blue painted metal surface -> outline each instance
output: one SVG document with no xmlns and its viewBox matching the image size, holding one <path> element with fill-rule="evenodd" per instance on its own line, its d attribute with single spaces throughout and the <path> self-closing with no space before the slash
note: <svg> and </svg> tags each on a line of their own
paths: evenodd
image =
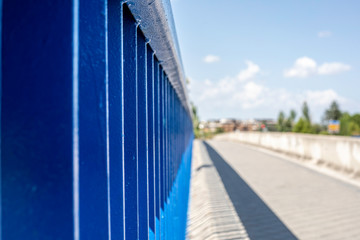
<svg viewBox="0 0 360 240">
<path fill-rule="evenodd" d="M 149 218 L 149 239 L 154 239 L 155 237 L 155 190 L 155 130 L 154 103 L 154 84 L 155 76 L 154 55 L 151 47 L 147 44 L 147 118 L 147 130 L 148 138 L 147 153 L 148 175 L 148 192 L 149 196 L 148 198 L 148 202 L 149 212 L 148 210 Z"/>
<path fill-rule="evenodd" d="M 12 1 L 3 1 L 2 22 L 2 62 L 1 137 L 1 180 L 2 202 L 1 208 L 2 220 L 2 239 L 45 239 L 55 235 L 59 239 L 72 239 L 74 230 L 73 225 L 73 192 L 72 169 L 73 165 L 72 136 L 72 48 L 72 3 L 56 0 L 52 5 L 40 4 L 35 9 L 32 2 Z"/>
<path fill-rule="evenodd" d="M 149 223 L 149 219 L 148 214 L 149 210 L 148 205 L 148 200 L 149 196 L 148 191 L 148 166 L 148 135 L 147 126 L 148 122 L 147 111 L 147 46 L 145 41 L 145 37 L 143 36 L 141 31 L 138 28 L 137 57 L 137 73 L 138 71 L 137 88 L 138 109 L 137 112 L 137 142 L 138 164 L 138 199 L 139 235 L 139 239 L 146 239 L 148 235 Z"/>
<path fill-rule="evenodd" d="M 124 139 L 123 132 L 123 80 L 122 61 L 123 45 L 122 30 L 123 13 L 121 1 L 108 1 L 108 67 L 109 89 L 108 95 L 109 103 L 109 147 L 110 169 L 110 181 L 111 231 L 111 240 L 119 240 L 124 238 L 124 220 L 123 216 L 124 212 L 124 201 L 123 169 L 124 165 L 123 154 L 124 151 L 123 146 Z"/>
<path fill-rule="evenodd" d="M 149 1 L 130 1 L 104 0 L 89 2 L 84 0 L 62 1 L 39 1 L 30 3 L 19 0 L 2 0 L 1 5 L 2 12 L 1 97 L 1 232 L 0 239 L 185 239 L 187 208 L 189 188 L 192 140 L 193 136 L 191 114 L 184 85 L 184 76 L 169 1 L 161 0 Z"/>
<path fill-rule="evenodd" d="M 138 171 L 137 146 L 137 104 L 138 106 L 137 96 L 137 25 L 131 13 L 126 6 L 124 6 L 123 19 L 124 22 L 123 27 L 123 45 L 124 88 L 124 162 L 125 200 L 125 235 L 127 239 L 133 237 L 136 239 L 138 236 L 138 185 L 137 175 Z"/>
<path fill-rule="evenodd" d="M 79 11 L 79 65 L 78 101 L 79 108 L 78 113 L 79 167 L 79 220 L 80 224 L 79 233 L 83 239 L 94 239 L 109 238 L 110 234 L 109 227 L 110 222 L 108 216 L 109 203 L 108 194 L 108 164 L 109 158 L 108 153 L 109 149 L 108 129 L 109 125 L 108 118 L 108 73 L 106 12 L 107 12 L 105 0 L 96 1 L 92 4 L 85 4 L 87 0 L 81 0 Z"/>
</svg>

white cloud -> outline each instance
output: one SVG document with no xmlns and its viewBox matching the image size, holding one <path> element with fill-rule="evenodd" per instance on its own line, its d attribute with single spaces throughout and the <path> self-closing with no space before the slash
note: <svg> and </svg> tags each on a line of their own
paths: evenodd
<svg viewBox="0 0 360 240">
<path fill-rule="evenodd" d="M 245 69 L 241 70 L 237 77 L 226 77 L 217 81 L 211 81 L 208 79 L 200 82 L 196 81 L 191 81 L 195 84 L 190 88 L 193 90 L 190 94 L 195 103 L 200 105 L 198 106 L 204 109 L 203 105 L 210 110 L 211 109 L 219 109 L 221 110 L 239 107 L 245 109 L 253 108 L 260 104 L 261 100 L 260 96 L 266 91 L 266 88 L 262 85 L 253 81 L 245 82 L 243 81 L 253 78 L 260 71 L 260 67 L 251 61 L 246 62 L 247 67 Z"/>
<path fill-rule="evenodd" d="M 351 69 L 351 66 L 349 65 L 338 62 L 334 62 L 332 63 L 325 63 L 320 66 L 319 66 L 318 70 L 318 74 L 323 75 L 329 75 L 339 73 L 345 71 L 347 71 Z"/>
<path fill-rule="evenodd" d="M 296 60 L 294 65 L 293 67 L 289 69 L 284 71 L 284 76 L 287 77 L 302 77 L 300 78 L 306 77 L 312 74 L 316 73 L 317 69 L 317 64 L 313 59 L 306 57 L 301 57 Z"/>
<path fill-rule="evenodd" d="M 262 104 L 264 100 L 262 96 L 263 95 L 265 95 L 268 91 L 268 89 L 264 86 L 260 84 L 254 83 L 256 82 L 251 81 L 242 86 L 239 91 L 234 93 L 232 97 L 232 100 L 237 102 L 240 103 L 241 108 L 244 109 L 253 109 Z"/>
<path fill-rule="evenodd" d="M 318 37 L 321 38 L 326 38 L 331 36 L 332 34 L 332 32 L 330 31 L 321 31 L 319 32 L 318 33 Z"/>
<path fill-rule="evenodd" d="M 337 62 L 324 63 L 321 65 L 319 67 L 315 60 L 312 59 L 308 57 L 301 57 L 296 60 L 294 66 L 291 68 L 284 71 L 284 77 L 288 77 L 289 78 L 293 77 L 304 78 L 313 75 L 329 75 L 336 74 L 341 72 L 350 70 L 351 66 L 343 63 Z"/>
<path fill-rule="evenodd" d="M 346 102 L 346 99 L 340 96 L 332 89 L 329 89 L 325 90 L 319 90 L 315 91 L 311 90 L 308 90 L 303 93 L 303 98 L 309 103 L 313 105 L 311 106 L 318 107 L 328 107 L 331 103 L 331 102 L 335 100 L 339 102 L 340 103 L 342 103 Z"/>
<path fill-rule="evenodd" d="M 254 82 L 248 82 L 243 88 L 243 92 L 242 92 L 244 96 L 244 100 L 254 100 L 258 99 L 260 95 L 265 89 L 265 87 L 259 84 L 257 84 Z"/>
<path fill-rule="evenodd" d="M 205 56 L 203 60 L 204 62 L 208 63 L 212 63 L 220 61 L 220 57 L 213 55 L 210 54 L 210 55 Z"/>
<path fill-rule="evenodd" d="M 199 110 L 200 117 L 204 120 L 212 118 L 235 117 L 243 119 L 269 117 L 276 118 L 279 111 L 282 110 L 288 113 L 291 109 L 295 109 L 300 117 L 301 113 L 301 107 L 304 100 L 308 103 L 313 120 L 319 122 L 324 112 L 330 105 L 333 100 L 337 100 L 343 110 L 358 109 L 359 105 L 354 103 L 340 95 L 334 89 L 314 90 L 308 90 L 297 92 L 281 88 L 272 88 L 264 84 L 260 83 L 255 79 L 250 81 L 244 82 L 239 81 L 236 77 L 228 77 L 215 81 L 208 80 L 200 81 L 193 80 L 190 94 L 191 98 Z"/>
<path fill-rule="evenodd" d="M 247 67 L 245 69 L 241 70 L 238 76 L 226 77 L 217 81 L 210 81 L 209 79 L 202 81 L 192 81 L 193 85 L 191 88 L 193 90 L 190 95 L 195 104 L 199 107 L 200 116 L 206 119 L 216 115 L 225 117 L 226 116 L 236 116 L 236 113 L 240 111 L 251 111 L 264 105 L 268 106 L 276 104 L 275 98 L 268 96 L 273 94 L 268 88 L 254 80 L 256 76 L 260 71 L 260 67 L 251 61 L 246 62 Z"/>
<path fill-rule="evenodd" d="M 346 110 L 359 109 L 359 103 L 350 100 L 340 95 L 333 89 L 326 89 L 314 90 L 310 89 L 302 91 L 293 91 L 282 88 L 273 88 L 256 79 L 257 74 L 261 68 L 254 63 L 248 62 L 248 67 L 239 72 L 254 72 L 256 73 L 241 76 L 252 76 L 246 77 L 247 81 L 240 80 L 239 76 L 232 76 L 223 78 L 216 81 L 208 79 L 201 81 L 195 79 L 191 79 L 191 87 L 190 96 L 192 100 L 198 108 L 200 117 L 203 120 L 214 118 L 233 117 L 244 119 L 271 117 L 275 119 L 280 110 L 289 113 L 290 109 L 296 109 L 299 118 L 303 101 L 307 101 L 313 121 L 319 122 L 324 112 L 330 105 L 333 100 L 337 100 L 340 105 L 341 109 Z M 325 64 L 319 66 L 310 58 L 298 61 L 297 67 L 314 69 L 317 74 L 321 66 Z M 255 71 L 251 71 L 248 69 L 259 69 Z"/>
<path fill-rule="evenodd" d="M 240 72 L 237 77 L 240 81 L 244 81 L 252 78 L 260 71 L 260 67 L 252 62 L 250 61 L 246 61 L 247 68 L 241 71 Z"/>
</svg>

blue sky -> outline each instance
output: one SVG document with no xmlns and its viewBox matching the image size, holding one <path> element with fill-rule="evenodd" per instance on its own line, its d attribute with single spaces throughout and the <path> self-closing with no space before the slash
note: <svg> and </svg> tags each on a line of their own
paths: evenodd
<svg viewBox="0 0 360 240">
<path fill-rule="evenodd" d="M 324 111 L 330 104 L 332 100 L 337 100 L 342 110 L 352 113 L 360 111 L 360 1 L 308 0 L 224 0 L 220 1 L 210 0 L 171 0 L 180 48 L 186 76 L 190 79 L 190 98 L 198 108 L 201 119 L 232 117 L 244 119 L 257 118 L 276 118 L 280 110 L 287 112 L 294 108 L 300 116 L 301 105 L 304 100 L 308 102 L 313 120 L 319 122 Z"/>
</svg>

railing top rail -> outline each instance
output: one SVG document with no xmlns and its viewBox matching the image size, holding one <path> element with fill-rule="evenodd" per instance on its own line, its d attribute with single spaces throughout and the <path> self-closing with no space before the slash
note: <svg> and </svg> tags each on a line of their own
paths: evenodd
<svg viewBox="0 0 360 240">
<path fill-rule="evenodd" d="M 170 1 L 168 0 L 127 0 L 126 2 L 130 10 L 140 25 L 140 28 L 143 32 L 146 38 L 150 40 L 149 44 L 155 52 L 157 57 L 182 103 L 192 117 L 186 85 L 186 82 L 181 57 L 172 13 Z"/>
</svg>

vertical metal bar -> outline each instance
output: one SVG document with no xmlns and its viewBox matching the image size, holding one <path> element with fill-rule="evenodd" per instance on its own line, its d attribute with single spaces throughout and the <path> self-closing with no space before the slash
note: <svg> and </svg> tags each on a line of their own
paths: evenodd
<svg viewBox="0 0 360 240">
<path fill-rule="evenodd" d="M 123 103 L 124 113 L 124 159 L 125 203 L 125 239 L 138 239 L 138 210 L 137 175 L 137 125 L 137 71 L 137 26 L 135 21 L 126 4 L 123 4 L 123 47 L 124 95 Z"/>
<path fill-rule="evenodd" d="M 169 130 L 168 125 L 169 121 L 168 117 L 168 104 L 169 106 L 168 97 L 168 86 L 169 82 L 167 76 L 165 79 L 165 106 L 164 105 L 165 111 L 165 125 L 164 123 L 165 131 L 165 153 L 164 151 L 165 157 L 165 188 L 164 186 L 165 203 L 165 240 L 168 236 L 168 232 L 169 228 L 168 223 L 168 213 L 169 209 L 168 194 L 168 166 L 169 164 L 168 151 L 169 153 L 168 144 Z"/>
<path fill-rule="evenodd" d="M 61 239 L 74 239 L 73 210 L 73 141 L 72 109 L 73 65 L 73 29 L 73 6 L 72 1 L 54 1 L 50 5 L 45 1 L 31 2 L 16 0 L 4 0 L 2 10 L 2 61 L 1 136 L 1 191 L 2 239 L 25 239 L 34 240 L 44 236 L 55 236 Z"/>
<path fill-rule="evenodd" d="M 107 99 L 107 55 L 106 42 L 107 32 L 106 5 L 106 0 L 99 1 L 93 4 L 85 4 L 86 1 L 80 0 L 79 19 L 79 105 L 79 187 L 80 237 L 84 239 L 95 238 L 109 238 L 108 191 L 108 127 L 107 108 L 108 104 Z"/>
<path fill-rule="evenodd" d="M 164 239 L 168 238 L 167 237 L 168 224 L 167 223 L 168 219 L 167 215 L 168 211 L 168 197 L 167 193 L 168 185 L 168 137 L 168 97 L 167 99 L 168 93 L 168 80 L 166 76 L 164 78 L 164 228 L 165 226 L 164 233 Z"/>
<path fill-rule="evenodd" d="M 175 118 L 174 114 L 176 106 L 174 104 L 174 89 L 171 85 L 170 92 L 170 97 L 171 105 L 170 109 L 171 119 L 171 140 L 170 138 L 171 144 L 170 143 L 171 149 L 171 159 L 172 159 L 170 167 L 170 182 L 171 186 L 170 195 L 172 200 L 171 217 L 175 221 L 172 221 L 172 227 L 173 227 L 175 231 L 172 235 L 172 239 L 176 239 L 176 238 L 178 234 L 178 219 L 176 215 L 176 211 L 179 205 L 178 198 L 177 187 L 177 183 L 175 179 L 176 175 L 174 169 L 177 163 L 177 160 L 175 154 L 175 150 L 176 148 L 174 140 L 174 135 L 176 130 L 175 127 Z"/>
<path fill-rule="evenodd" d="M 1 121 L 2 117 L 1 112 L 1 108 L 2 90 L 2 69 L 0 68 L 0 240 L 2 240 L 2 172 L 1 174 L 2 170 L 1 163 L 2 163 L 1 156 L 1 138 L 2 134 L 1 127 Z M 0 0 L 0 25 L 0 45 L 1 47 L 2 45 L 2 4 L 3 4 L 2 0 Z M 1 66 L 2 66 L 2 60 L 1 55 L 2 57 L 2 51 L 0 46 L 0 67 Z"/>
<path fill-rule="evenodd" d="M 166 203 L 168 206 L 168 201 L 169 183 L 169 161 L 170 163 L 169 154 L 169 121 L 169 82 L 168 78 L 166 78 L 165 93 L 166 105 L 165 103 L 166 119 L 165 125 L 166 131 L 165 151 L 166 160 L 165 167 L 165 180 L 166 178 L 165 185 L 165 193 L 166 199 L 165 197 Z"/>
<path fill-rule="evenodd" d="M 167 188 L 168 208 L 168 234 L 168 238 L 172 239 L 172 236 L 173 232 L 169 230 L 173 228 L 172 227 L 173 221 L 171 221 L 172 217 L 171 218 L 171 213 L 173 205 L 173 202 L 169 202 L 171 201 L 170 196 L 170 192 L 172 187 L 170 179 L 171 175 L 171 163 L 173 160 L 171 157 L 171 144 L 170 146 L 171 138 L 171 132 L 172 134 L 171 123 L 172 119 L 171 118 L 171 94 L 170 96 L 171 85 L 168 78 L 168 104 L 167 110 L 168 108 L 168 124 L 167 122 L 168 130 L 168 139 L 167 141 L 168 145 L 167 150 L 168 148 L 168 162 L 167 173 L 168 171 L 167 178 L 167 183 L 168 187 Z"/>
<path fill-rule="evenodd" d="M 147 95 L 148 131 L 148 174 L 149 192 L 148 190 L 149 198 L 148 204 L 149 208 L 149 238 L 150 240 L 154 239 L 155 235 L 155 174 L 155 142 L 154 119 L 154 74 L 155 70 L 154 61 L 154 55 L 151 47 L 147 43 Z"/>
<path fill-rule="evenodd" d="M 169 86 L 169 136 L 169 160 L 170 158 L 169 165 L 169 186 L 170 186 L 168 191 L 169 199 L 170 205 L 169 203 L 170 208 L 169 213 L 169 224 L 170 222 L 169 231 L 169 237 L 173 240 L 176 233 L 176 228 L 175 224 L 176 220 L 173 215 L 173 210 L 176 204 L 176 200 L 174 197 L 173 192 L 175 188 L 173 185 L 172 178 L 172 168 L 175 161 L 173 157 L 173 151 L 174 147 L 172 144 L 173 130 L 173 121 L 174 121 L 172 113 L 173 109 L 172 92 L 172 87 L 170 83 Z M 171 228 L 174 231 L 170 231 Z"/>
<path fill-rule="evenodd" d="M 155 184 L 155 218 L 155 239 L 160 239 L 160 226 L 161 216 L 160 212 L 161 207 L 160 188 L 160 135 L 160 80 L 160 67 L 158 61 L 155 56 L 154 61 L 155 70 L 154 73 L 154 103 L 155 101 L 154 108 L 154 128 L 155 132 L 154 136 L 155 142 L 154 146 L 155 146 Z"/>
<path fill-rule="evenodd" d="M 171 158 L 170 165 L 170 178 L 169 176 L 170 186 L 169 194 L 171 201 L 171 207 L 170 218 L 171 224 L 174 231 L 170 232 L 172 233 L 172 239 L 174 239 L 176 232 L 176 220 L 174 217 L 174 209 L 176 206 L 177 202 L 174 194 L 176 190 L 176 186 L 174 184 L 172 180 L 173 178 L 173 167 L 176 160 L 174 157 L 174 144 L 173 140 L 174 128 L 174 122 L 173 111 L 174 107 L 173 102 L 173 97 L 172 92 L 173 88 L 171 85 L 170 92 L 170 114 L 171 118 L 170 125 L 171 132 L 170 145 L 170 160 Z M 172 222 L 171 220 L 172 218 L 173 220 Z"/>
<path fill-rule="evenodd" d="M 148 230 L 149 226 L 148 219 L 148 166 L 147 153 L 148 145 L 147 112 L 147 51 L 145 39 L 142 33 L 138 27 L 137 34 L 137 81 L 137 99 L 138 97 L 137 125 L 138 131 L 137 129 L 138 139 L 137 145 L 138 163 L 138 201 L 139 223 L 139 239 L 148 239 Z"/>
<path fill-rule="evenodd" d="M 177 159 L 174 156 L 174 148 L 175 150 L 174 140 L 173 142 L 175 128 L 174 123 L 175 121 L 173 113 L 174 111 L 175 106 L 174 103 L 173 87 L 171 85 L 170 92 L 170 114 L 171 118 L 170 123 L 171 134 L 170 141 L 170 146 L 171 150 L 170 152 L 171 156 L 170 169 L 170 185 L 171 187 L 170 192 L 172 191 L 173 183 L 173 175 L 174 177 L 173 170 L 174 164 L 175 164 Z"/>
<path fill-rule="evenodd" d="M 79 92 L 79 41 L 79 0 L 74 0 L 73 3 L 73 61 L 73 67 L 72 71 L 73 76 L 72 103 L 72 124 L 73 129 L 72 133 L 73 153 L 73 170 L 72 168 L 73 176 L 73 218 L 74 236 L 74 240 L 80 240 L 80 231 L 79 200 L 79 162 Z"/>
<path fill-rule="evenodd" d="M 122 146 L 123 142 L 123 116 L 122 112 L 123 80 L 122 55 L 123 51 L 122 26 L 123 16 L 122 3 L 114 0 L 109 0 L 108 5 L 108 62 L 109 68 L 108 72 L 109 76 L 109 145 L 110 167 L 110 182 L 111 226 L 111 234 L 112 240 L 119 240 L 124 238 L 123 203 L 123 150 Z"/>
<path fill-rule="evenodd" d="M 161 109 L 160 116 L 160 153 L 160 186 L 161 208 L 161 214 L 160 229 L 161 239 L 166 239 L 164 238 L 165 228 L 165 217 L 164 213 L 165 209 L 165 175 L 164 177 L 165 171 L 165 153 L 164 155 L 165 149 L 165 126 L 164 128 L 165 122 L 165 107 L 164 109 L 165 104 L 164 91 L 165 79 L 165 75 L 163 71 L 164 70 L 161 70 L 160 87 L 160 105 Z"/>
<path fill-rule="evenodd" d="M 170 151 L 170 156 L 171 162 L 170 160 L 169 175 L 169 186 L 170 184 L 169 194 L 171 193 L 173 185 L 173 167 L 176 160 L 174 157 L 174 149 L 175 147 L 173 143 L 174 131 L 174 121 L 173 112 L 175 105 L 174 107 L 173 100 L 173 88 L 170 84 L 170 97 L 169 95 L 170 103 L 169 111 L 170 119 L 170 137 L 169 141 Z"/>
<path fill-rule="evenodd" d="M 172 145 L 174 146 L 173 150 L 173 154 L 174 160 L 175 158 L 174 164 L 172 169 L 173 173 L 172 181 L 175 181 L 176 175 L 176 167 L 178 163 L 179 159 L 177 158 L 177 154 L 176 149 L 177 151 L 177 145 L 176 138 L 178 129 L 176 124 L 177 124 L 176 111 L 178 106 L 176 100 L 176 94 L 173 88 L 172 91 L 172 101 L 173 107 L 172 111 L 173 121 L 173 143 Z"/>
</svg>

